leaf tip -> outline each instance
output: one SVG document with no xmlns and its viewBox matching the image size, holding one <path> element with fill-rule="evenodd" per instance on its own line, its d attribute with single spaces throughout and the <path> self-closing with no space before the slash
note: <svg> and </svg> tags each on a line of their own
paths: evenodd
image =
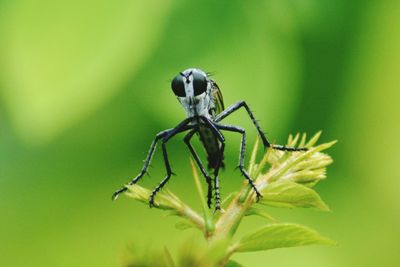
<svg viewBox="0 0 400 267">
<path fill-rule="evenodd" d="M 327 212 L 332 212 L 332 211 L 328 205 L 321 200 L 321 203 L 318 208 L 320 211 Z"/>
<path fill-rule="evenodd" d="M 323 238 L 322 240 L 321 238 L 321 243 L 322 245 L 337 246 L 338 244 L 337 242 L 331 239 L 327 238 Z"/>
</svg>

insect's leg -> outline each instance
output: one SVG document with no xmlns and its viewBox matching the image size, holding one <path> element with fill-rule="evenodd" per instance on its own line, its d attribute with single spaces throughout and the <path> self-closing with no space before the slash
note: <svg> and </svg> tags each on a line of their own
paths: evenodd
<svg viewBox="0 0 400 267">
<path fill-rule="evenodd" d="M 215 122 L 219 122 L 240 108 L 243 107 L 245 108 L 247 112 L 258 132 L 262 140 L 264 147 L 271 147 L 278 150 L 287 151 L 306 151 L 309 149 L 305 148 L 300 148 L 288 147 L 280 145 L 271 145 L 269 141 L 267 139 L 265 135 L 254 116 L 254 115 L 245 101 L 240 101 L 230 106 L 219 114 L 217 116 L 214 120 Z"/>
<path fill-rule="evenodd" d="M 257 200 L 258 201 L 262 196 L 260 192 L 257 189 L 252 178 L 251 178 L 247 172 L 244 167 L 244 161 L 246 145 L 246 134 L 244 129 L 236 126 L 224 125 L 222 125 L 216 124 L 216 127 L 221 130 L 223 130 L 240 133 L 242 135 L 239 162 L 239 168 L 244 177 L 248 180 L 249 183 L 252 187 L 256 194 Z"/>
<path fill-rule="evenodd" d="M 192 119 L 193 118 L 189 118 L 187 119 L 186 119 L 182 122 L 176 127 L 168 132 L 165 136 L 162 141 L 162 147 L 163 157 L 167 174 L 166 175 L 165 177 L 157 186 L 151 193 L 149 199 L 149 205 L 151 208 L 154 204 L 154 199 L 156 195 L 163 187 L 168 181 L 170 178 L 172 174 L 172 172 L 169 161 L 166 147 L 166 143 L 174 136 L 179 133 L 193 128 L 193 126 L 188 124 Z"/>
<path fill-rule="evenodd" d="M 141 171 L 140 172 L 137 176 L 128 183 L 128 185 L 132 185 L 137 183 L 144 175 L 147 171 L 147 169 L 151 161 L 153 154 L 154 154 L 157 143 L 160 139 L 166 136 L 168 132 L 173 129 L 169 129 L 161 132 L 157 134 L 151 145 L 148 153 Z M 117 199 L 120 194 L 128 190 L 129 189 L 125 186 L 113 193 L 112 198 L 113 200 Z"/>
<path fill-rule="evenodd" d="M 197 130 L 192 130 L 185 136 L 184 141 L 188 147 L 192 155 L 206 180 L 208 187 L 207 200 L 207 204 L 209 208 L 211 208 L 212 194 L 212 181 L 211 177 L 210 177 L 196 152 L 190 142 L 191 139 L 196 131 Z"/>
<path fill-rule="evenodd" d="M 225 144 L 222 140 L 221 142 L 220 153 L 217 164 L 214 171 L 214 179 L 215 197 L 215 210 L 221 210 L 221 201 L 219 189 L 219 177 L 218 179 L 219 172 L 223 158 L 224 152 Z"/>
<path fill-rule="evenodd" d="M 165 177 L 157 186 L 151 193 L 150 197 L 149 198 L 149 206 L 152 207 L 153 207 L 154 203 L 154 200 L 155 196 L 169 180 L 172 174 L 171 168 L 170 165 L 166 148 L 166 144 L 165 140 L 162 144 L 162 147 L 163 157 L 167 174 Z"/>
<path fill-rule="evenodd" d="M 252 121 L 256 128 L 260 136 L 265 147 L 269 147 L 271 146 L 262 130 L 254 116 L 252 112 L 245 101 L 240 101 L 236 103 L 235 103 L 227 108 L 219 114 L 218 114 L 214 120 L 215 122 L 219 122 L 237 110 L 243 107 L 245 108 Z"/>
<path fill-rule="evenodd" d="M 219 157 L 218 158 L 217 164 L 214 170 L 214 179 L 215 199 L 215 210 L 219 210 L 221 209 L 220 204 L 221 204 L 219 188 L 219 179 L 218 177 L 220 168 L 222 164 L 224 152 L 225 144 L 225 138 L 213 122 L 208 119 L 204 117 L 201 117 L 202 121 L 211 129 L 215 136 L 221 144 Z"/>
</svg>

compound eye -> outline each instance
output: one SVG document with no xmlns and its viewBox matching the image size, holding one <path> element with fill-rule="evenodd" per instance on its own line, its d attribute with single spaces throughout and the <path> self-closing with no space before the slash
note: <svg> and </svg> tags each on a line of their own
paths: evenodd
<svg viewBox="0 0 400 267">
<path fill-rule="evenodd" d="M 183 81 L 183 77 L 180 75 L 178 75 L 172 80 L 171 85 L 173 91 L 176 96 L 180 97 L 184 97 L 186 96 L 184 83 Z"/>
<path fill-rule="evenodd" d="M 194 74 L 193 72 L 193 81 L 194 95 L 196 96 L 206 92 L 208 83 L 206 77 L 200 74 L 195 72 Z"/>
</svg>

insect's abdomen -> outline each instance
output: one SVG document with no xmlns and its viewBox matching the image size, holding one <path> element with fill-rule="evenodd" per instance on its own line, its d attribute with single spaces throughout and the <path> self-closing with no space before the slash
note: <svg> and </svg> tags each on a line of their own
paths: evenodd
<svg viewBox="0 0 400 267">
<path fill-rule="evenodd" d="M 198 132 L 197 133 L 205 149 L 207 154 L 208 166 L 209 169 L 214 169 L 217 167 L 220 154 L 221 145 L 217 138 L 215 137 L 210 129 L 206 127 L 200 127 Z M 222 159 L 220 167 L 224 167 L 223 159 Z"/>
</svg>

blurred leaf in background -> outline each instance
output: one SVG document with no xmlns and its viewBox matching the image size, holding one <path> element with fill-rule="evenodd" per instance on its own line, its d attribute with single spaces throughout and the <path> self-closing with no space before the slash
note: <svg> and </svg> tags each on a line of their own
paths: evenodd
<svg viewBox="0 0 400 267">
<path fill-rule="evenodd" d="M 302 132 L 312 133 L 322 129 L 326 140 L 338 139 L 339 143 L 332 152 L 335 162 L 329 175 L 330 180 L 317 187 L 334 213 L 326 214 L 277 212 L 279 217 L 308 225 L 336 239 L 339 245 L 334 248 L 312 247 L 272 251 L 255 256 L 239 255 L 234 259 L 246 266 L 255 266 L 265 262 L 274 266 L 400 266 L 398 251 L 400 242 L 399 173 L 397 169 L 400 128 L 398 121 L 399 113 L 400 30 L 399 3 L 395 1 L 258 1 L 244 4 L 238 1 L 206 1 L 200 2 L 168 1 L 76 1 L 61 2 L 20 0 L 16 1 L 0 1 L 0 212 L 0 266 L 120 266 L 122 253 L 128 244 L 178 247 L 186 237 L 170 230 L 177 221 L 169 216 L 161 223 L 157 212 L 122 199 L 112 204 L 110 194 L 139 170 L 149 145 L 155 133 L 178 123 L 185 116 L 169 88 L 170 79 L 179 71 L 194 66 L 213 72 L 223 92 L 226 105 L 242 99 L 248 102 L 271 140 L 281 144 L 289 133 Z M 172 167 L 177 174 L 168 186 L 186 200 L 194 202 L 188 164 L 189 154 L 183 145 L 175 141 L 170 144 Z M 233 169 L 236 165 L 239 139 L 227 134 L 226 170 L 221 176 L 222 194 L 226 195 L 240 186 L 241 178 Z M 165 174 L 157 154 L 149 177 L 142 182 L 153 187 Z M 244 114 L 232 116 L 232 123 L 243 125 L 249 130 L 249 145 L 254 141 L 255 132 Z M 255 226 L 256 222 L 249 220 L 242 228 Z M 236 176 L 237 180 L 223 178 Z"/>
<path fill-rule="evenodd" d="M 19 1 L 6 5 L 1 17 L 2 25 L 2 62 L 1 67 L 3 99 L 16 128 L 21 137 L 30 142 L 47 142 L 78 120 L 97 110 L 106 101 L 120 90 L 123 83 L 141 67 L 159 41 L 160 32 L 172 6 L 169 1 L 149 1 L 145 3 L 134 1 L 66 1 L 62 2 L 44 1 Z M 153 27 L 144 27 L 150 23 Z"/>
</svg>

